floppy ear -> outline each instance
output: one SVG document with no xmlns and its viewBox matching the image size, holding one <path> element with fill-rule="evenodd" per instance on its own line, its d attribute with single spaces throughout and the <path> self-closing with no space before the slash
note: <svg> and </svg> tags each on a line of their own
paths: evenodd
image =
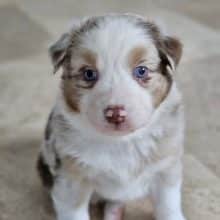
<svg viewBox="0 0 220 220">
<path fill-rule="evenodd" d="M 159 51 L 160 57 L 162 61 L 163 62 L 167 65 L 169 65 L 172 70 L 175 70 L 177 66 L 178 65 L 182 55 L 182 44 L 178 39 L 173 37 L 165 36 L 162 40 L 161 44 L 159 46 Z"/>
<path fill-rule="evenodd" d="M 60 67 L 62 65 L 65 58 L 67 54 L 67 50 L 70 44 L 70 34 L 66 33 L 62 35 L 58 41 L 57 41 L 49 47 L 49 54 L 51 58 L 51 59 L 54 69 L 53 73 L 55 74 Z"/>
</svg>

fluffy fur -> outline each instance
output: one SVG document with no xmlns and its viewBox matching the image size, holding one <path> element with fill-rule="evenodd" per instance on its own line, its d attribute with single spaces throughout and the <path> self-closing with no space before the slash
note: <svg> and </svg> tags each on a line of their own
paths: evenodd
<svg viewBox="0 0 220 220">
<path fill-rule="evenodd" d="M 181 102 L 181 96 L 176 86 L 173 75 L 181 56 L 181 43 L 175 38 L 163 35 L 155 24 L 135 15 L 109 15 L 105 16 L 95 17 L 86 19 L 76 25 L 51 46 L 50 51 L 55 73 L 62 66 L 62 74 L 61 85 L 57 100 L 49 118 L 44 140 L 41 150 L 38 166 L 43 182 L 49 189 L 57 215 L 58 220 L 89 220 L 88 208 L 89 204 L 94 198 L 107 201 L 104 218 L 106 220 L 119 220 L 122 216 L 124 202 L 142 197 L 150 196 L 155 206 L 155 215 L 157 220 L 184 220 L 181 208 L 181 177 L 184 129 L 183 108 Z M 106 121 L 103 112 L 108 105 L 123 105 L 127 113 L 125 123 L 116 126 Z M 97 82 L 89 82 L 84 80 L 81 70 L 86 67 L 94 69 L 98 74 Z M 132 74 L 134 68 L 139 65 L 148 67 L 149 74 L 147 79 L 135 78 Z"/>
</svg>

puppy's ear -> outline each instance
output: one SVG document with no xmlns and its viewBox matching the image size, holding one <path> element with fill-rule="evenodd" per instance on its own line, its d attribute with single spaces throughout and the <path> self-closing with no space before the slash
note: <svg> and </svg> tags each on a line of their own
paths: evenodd
<svg viewBox="0 0 220 220">
<path fill-rule="evenodd" d="M 163 37 L 158 49 L 159 49 L 159 54 L 161 59 L 163 63 L 169 65 L 172 70 L 175 70 L 177 66 L 178 65 L 182 55 L 182 44 L 177 38 L 168 36 L 165 36 Z"/>
<path fill-rule="evenodd" d="M 58 41 L 57 41 L 49 47 L 49 54 L 51 58 L 51 59 L 54 69 L 53 73 L 55 74 L 60 67 L 63 63 L 67 54 L 67 50 L 70 45 L 70 34 L 68 33 L 66 33 L 62 35 Z"/>
</svg>

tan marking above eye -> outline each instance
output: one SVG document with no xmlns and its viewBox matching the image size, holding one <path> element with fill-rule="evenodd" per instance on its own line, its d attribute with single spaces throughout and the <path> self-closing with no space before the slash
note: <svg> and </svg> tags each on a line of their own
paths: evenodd
<svg viewBox="0 0 220 220">
<path fill-rule="evenodd" d="M 147 51 L 145 47 L 141 46 L 138 46 L 134 48 L 129 52 L 128 59 L 128 64 L 131 69 L 132 69 L 141 63 L 145 60 L 144 58 L 146 57 Z"/>
<path fill-rule="evenodd" d="M 84 50 L 83 52 L 82 50 L 81 56 L 84 62 L 85 62 L 84 66 L 88 65 L 89 66 L 90 66 L 95 69 L 96 69 L 97 63 L 97 55 L 93 52 L 89 50 Z"/>
</svg>

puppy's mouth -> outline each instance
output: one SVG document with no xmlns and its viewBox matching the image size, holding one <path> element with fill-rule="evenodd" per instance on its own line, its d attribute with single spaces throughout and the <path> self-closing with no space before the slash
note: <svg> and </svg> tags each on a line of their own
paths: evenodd
<svg viewBox="0 0 220 220">
<path fill-rule="evenodd" d="M 109 114 L 113 112 L 111 112 L 107 115 L 102 115 L 104 116 L 100 118 L 100 116 L 96 115 L 88 114 L 87 118 L 90 125 L 89 128 L 90 126 L 91 131 L 95 131 L 95 133 L 99 133 L 100 135 L 109 136 L 127 136 L 131 134 L 136 133 L 136 131 L 140 130 L 145 127 L 148 123 L 150 118 L 150 116 L 145 115 L 137 120 L 129 114 L 125 114 L 122 110 L 119 115 L 117 111 L 115 112 L 117 113 Z"/>
<path fill-rule="evenodd" d="M 104 123 L 102 126 L 96 124 L 94 125 L 93 123 L 93 126 L 97 131 L 98 132 L 104 135 L 111 136 L 123 136 L 131 134 L 140 129 L 144 127 L 144 124 L 142 124 L 138 126 L 136 126 L 130 123 L 114 124 L 111 125 L 111 124 Z"/>
</svg>

